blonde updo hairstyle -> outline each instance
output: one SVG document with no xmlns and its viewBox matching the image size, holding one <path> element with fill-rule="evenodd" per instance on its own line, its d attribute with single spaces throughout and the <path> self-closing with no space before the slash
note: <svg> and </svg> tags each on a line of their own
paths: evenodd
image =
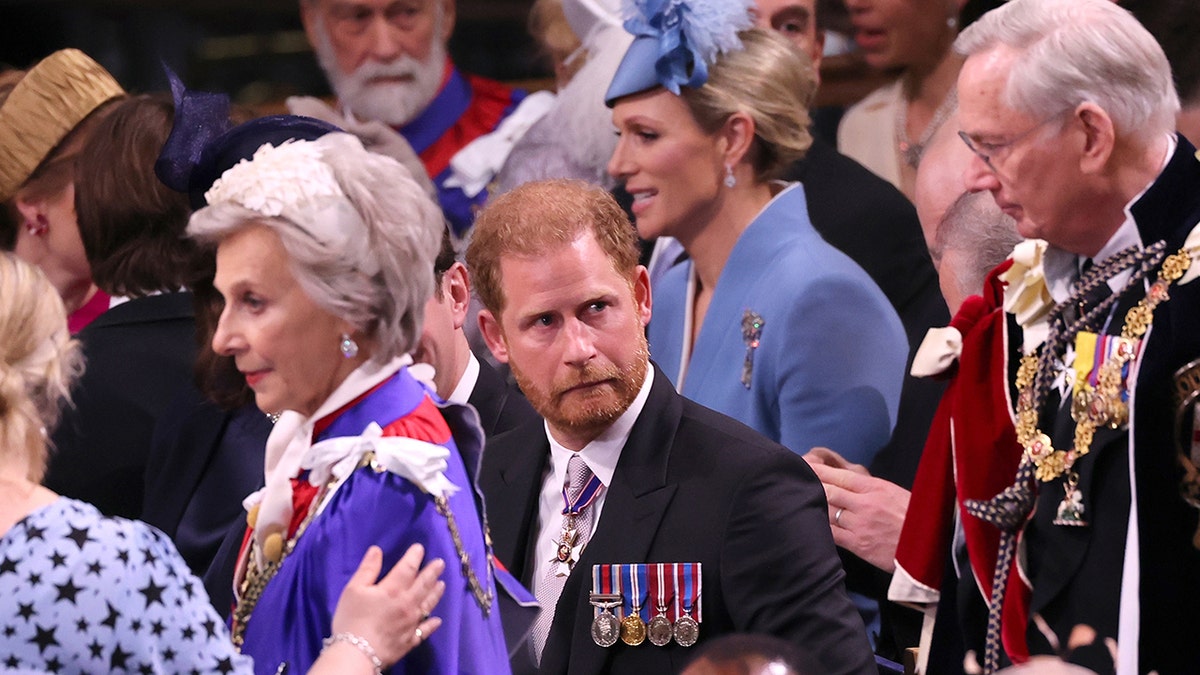
<svg viewBox="0 0 1200 675">
<path fill-rule="evenodd" d="M 67 329 L 65 309 L 57 292 L 39 270 L 9 253 L 0 253 L 0 448 L 6 464 L 18 462 L 27 465 L 27 479 L 40 484 L 47 461 L 47 435 L 57 422 L 62 407 L 69 399 L 70 387 L 82 370 L 82 357 L 79 344 L 71 339 Z"/>
<path fill-rule="evenodd" d="M 754 119 L 756 139 L 748 153 L 757 182 L 775 179 L 788 166 L 805 155 L 812 143 L 809 110 L 817 88 L 817 80 L 810 59 L 774 31 L 755 28 L 738 33 L 744 49 L 722 53 L 710 67 L 707 83 L 698 88 L 682 87 L 681 95 L 700 127 L 708 133 L 716 133 L 735 112 L 744 112 Z"/>
</svg>

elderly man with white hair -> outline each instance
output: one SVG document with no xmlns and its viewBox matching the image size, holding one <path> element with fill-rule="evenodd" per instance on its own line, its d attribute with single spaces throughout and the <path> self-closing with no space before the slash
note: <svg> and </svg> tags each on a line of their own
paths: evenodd
<svg viewBox="0 0 1200 675">
<path fill-rule="evenodd" d="M 966 58 L 958 83 L 960 136 L 975 155 L 965 175 L 967 189 L 989 192 L 1027 240 L 991 278 L 971 317 L 956 317 L 963 330 L 956 376 L 960 405 L 947 411 L 942 437 L 931 437 L 923 464 L 941 460 L 926 482 L 919 475 L 899 549 L 927 553 L 899 559 L 891 597 L 906 589 L 908 599 L 935 600 L 943 579 L 952 577 L 964 647 L 981 657 L 984 673 L 1055 650 L 1081 624 L 1118 648 L 1117 673 L 1180 673 L 1200 670 L 1199 568 L 1200 426 L 1200 284 L 1191 283 L 1200 271 L 1200 166 L 1194 146 L 1173 131 L 1179 104 L 1167 61 L 1155 40 L 1127 11 L 1106 0 L 1014 0 L 963 31 L 955 46 Z M 954 527 L 966 553 L 950 571 L 942 568 Z M 1112 661 L 1087 666 L 1111 672 Z"/>
<path fill-rule="evenodd" d="M 512 143 L 544 109 L 535 104 L 500 128 L 525 99 L 525 93 L 489 79 L 459 72 L 447 54 L 447 44 L 456 22 L 456 0 L 300 0 L 301 17 L 309 40 L 338 100 L 339 112 L 312 98 L 288 99 L 291 113 L 321 118 L 361 137 L 369 148 L 394 156 L 408 154 L 410 170 L 420 165 L 436 187 L 438 199 L 456 235 L 463 235 L 472 223 L 474 210 L 486 200 L 488 183 L 503 164 Z M 461 153 L 470 144 L 488 135 L 492 139 Z"/>
</svg>

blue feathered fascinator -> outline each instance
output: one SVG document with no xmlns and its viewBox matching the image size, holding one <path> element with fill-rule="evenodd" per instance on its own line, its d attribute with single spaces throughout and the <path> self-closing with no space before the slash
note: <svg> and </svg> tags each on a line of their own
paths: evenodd
<svg viewBox="0 0 1200 675">
<path fill-rule="evenodd" d="M 682 86 L 697 88 L 707 81 L 709 67 L 721 53 L 743 48 L 737 32 L 752 27 L 750 12 L 754 0 L 625 0 L 623 4 L 624 28 L 635 37 L 618 68 L 605 97 L 606 104 L 611 107 L 616 99 L 660 86 L 678 95 Z"/>
</svg>

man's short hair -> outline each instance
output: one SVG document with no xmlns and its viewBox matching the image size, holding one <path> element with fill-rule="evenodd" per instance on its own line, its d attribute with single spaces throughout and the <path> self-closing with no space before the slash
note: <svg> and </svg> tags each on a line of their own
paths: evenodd
<svg viewBox="0 0 1200 675">
<path fill-rule="evenodd" d="M 950 251 L 962 252 L 967 256 L 965 263 L 955 273 L 959 288 L 964 297 L 979 294 L 988 273 L 1007 258 L 1021 239 L 1014 220 L 999 209 L 989 192 L 965 192 L 949 207 L 937 228 L 932 249 L 940 258 Z"/>
<path fill-rule="evenodd" d="M 441 283 L 445 274 L 453 265 L 457 261 L 457 256 L 450 233 L 448 225 L 443 228 L 441 245 L 434 262 L 434 295 L 438 300 L 442 300 L 442 292 Z"/>
<path fill-rule="evenodd" d="M 634 270 L 638 264 L 639 251 L 635 231 L 627 216 L 610 194 L 603 189 L 578 180 L 547 180 L 526 183 L 499 197 L 477 215 L 466 257 L 473 283 L 484 306 L 497 317 L 505 305 L 500 269 L 501 258 L 506 255 L 535 256 L 553 247 L 573 242 L 586 232 L 592 233 L 618 273 L 628 275 L 632 284 Z"/>
<path fill-rule="evenodd" d="M 1118 135 L 1146 141 L 1158 135 L 1173 132 L 1180 105 L 1166 57 L 1156 40 L 1129 12 L 1109 0 L 1014 0 L 987 14 L 962 32 L 954 48 L 966 57 L 1004 45 L 1021 52 L 1009 73 L 1002 101 L 1007 106 L 1035 118 L 1069 110 L 1088 100 L 1103 108 L 1112 119 Z"/>
</svg>

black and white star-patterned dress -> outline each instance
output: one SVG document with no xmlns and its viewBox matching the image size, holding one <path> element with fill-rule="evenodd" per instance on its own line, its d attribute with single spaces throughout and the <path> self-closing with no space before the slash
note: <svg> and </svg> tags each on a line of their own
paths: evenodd
<svg viewBox="0 0 1200 675">
<path fill-rule="evenodd" d="M 0 647 L 0 671 L 67 673 L 225 673 L 253 671 L 250 659 L 235 652 L 225 627 L 212 608 L 200 582 L 191 573 L 166 535 L 140 522 L 102 516 L 92 505 L 61 497 L 15 524 L 0 541 Z"/>
</svg>

